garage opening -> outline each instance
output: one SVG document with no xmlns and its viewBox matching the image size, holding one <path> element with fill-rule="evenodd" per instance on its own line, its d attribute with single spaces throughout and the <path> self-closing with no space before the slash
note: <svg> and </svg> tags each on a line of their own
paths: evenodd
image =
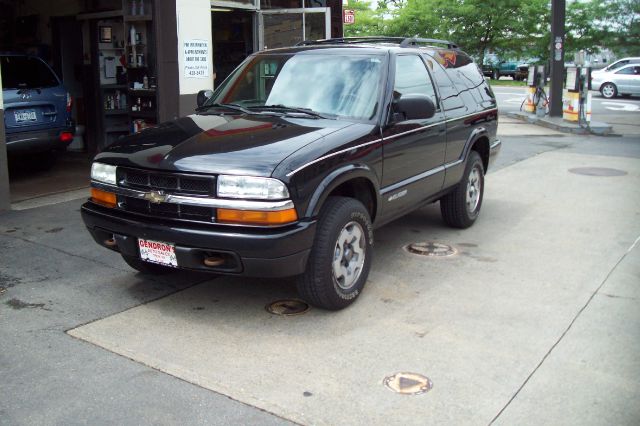
<svg viewBox="0 0 640 426">
<path fill-rule="evenodd" d="M 211 16 L 212 20 L 212 29 L 213 61 L 215 69 L 216 77 L 214 82 L 216 87 L 248 56 L 254 51 L 254 22 L 255 12 L 238 9 L 217 8 L 212 8 Z"/>
<path fill-rule="evenodd" d="M 90 159 L 104 147 L 119 138 L 158 123 L 157 66 L 155 30 L 155 0 L 73 0 L 46 2 L 39 0 L 0 0 L 0 64 L 3 82 L 4 136 L 7 148 L 11 208 L 41 197 L 89 188 Z"/>
</svg>

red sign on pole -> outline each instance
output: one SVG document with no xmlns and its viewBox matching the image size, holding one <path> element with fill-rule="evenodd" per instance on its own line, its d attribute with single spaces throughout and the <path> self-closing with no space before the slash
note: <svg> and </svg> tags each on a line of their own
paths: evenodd
<svg viewBox="0 0 640 426">
<path fill-rule="evenodd" d="M 355 22 L 355 10 L 344 9 L 343 12 L 343 23 L 347 25 L 354 24 Z"/>
</svg>

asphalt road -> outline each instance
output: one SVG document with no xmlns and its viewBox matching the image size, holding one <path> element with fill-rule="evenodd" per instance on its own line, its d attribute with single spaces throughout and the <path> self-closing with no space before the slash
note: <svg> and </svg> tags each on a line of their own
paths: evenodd
<svg viewBox="0 0 640 426">
<path fill-rule="evenodd" d="M 598 91 L 591 91 L 592 97 L 592 114 L 595 116 L 615 116 L 619 115 L 626 116 L 636 116 L 640 115 L 640 97 L 617 97 L 613 99 L 605 99 Z M 498 101 L 499 108 L 504 112 L 514 112 L 519 111 L 526 94 L 526 89 L 517 87 L 493 86 L 494 92 Z"/>
</svg>

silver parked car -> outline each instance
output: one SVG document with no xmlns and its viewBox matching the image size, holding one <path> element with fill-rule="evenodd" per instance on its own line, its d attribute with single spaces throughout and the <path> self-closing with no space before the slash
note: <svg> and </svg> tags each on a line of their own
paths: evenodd
<svg viewBox="0 0 640 426">
<path fill-rule="evenodd" d="M 640 64 L 640 57 L 627 57 L 618 60 L 603 68 L 594 70 L 592 71 L 592 75 L 600 74 L 600 73 L 613 71 L 625 65 L 634 64 Z"/>
<path fill-rule="evenodd" d="M 619 68 L 592 75 L 592 86 L 593 90 L 599 90 L 603 97 L 608 98 L 613 98 L 619 95 L 640 95 L 640 64 L 630 64 Z"/>
</svg>

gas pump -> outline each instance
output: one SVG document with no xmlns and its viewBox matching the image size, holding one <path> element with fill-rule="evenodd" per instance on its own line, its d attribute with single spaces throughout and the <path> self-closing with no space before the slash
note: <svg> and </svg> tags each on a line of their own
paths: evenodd
<svg viewBox="0 0 640 426">
<path fill-rule="evenodd" d="M 536 85 L 536 66 L 529 66 L 527 80 L 527 92 L 524 102 L 523 100 L 524 111 L 526 112 L 535 113 L 535 105 L 533 101 Z M 522 104 L 521 107 L 522 110 Z"/>
<path fill-rule="evenodd" d="M 589 91 L 591 88 L 591 67 L 567 67 L 567 76 L 565 86 L 565 95 L 563 101 L 564 106 L 563 111 L 563 119 L 568 121 L 577 122 L 581 126 L 586 126 L 591 120 L 591 94 Z"/>
<path fill-rule="evenodd" d="M 575 54 L 574 61 L 579 67 L 568 67 L 566 75 L 565 90 L 563 94 L 563 119 L 568 121 L 577 122 L 581 126 L 587 126 L 591 119 L 591 82 L 591 67 L 585 67 L 586 59 L 585 51 L 581 50 Z"/>
<path fill-rule="evenodd" d="M 544 117 L 547 112 L 548 98 L 544 90 L 544 86 L 546 81 L 544 66 L 542 64 L 537 66 L 530 66 L 527 79 L 527 96 L 523 102 L 525 111 L 527 112 L 536 113 L 536 115 Z"/>
</svg>

